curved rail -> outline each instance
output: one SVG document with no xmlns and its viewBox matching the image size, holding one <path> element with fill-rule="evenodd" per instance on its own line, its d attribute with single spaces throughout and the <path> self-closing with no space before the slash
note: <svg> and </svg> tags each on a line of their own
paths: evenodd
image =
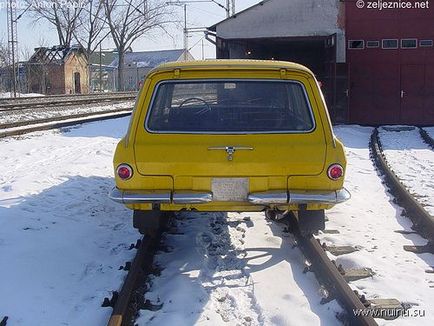
<svg viewBox="0 0 434 326">
<path fill-rule="evenodd" d="M 395 197 L 400 205 L 400 206 L 404 207 L 408 215 L 408 217 L 412 219 L 415 229 L 422 235 L 426 237 L 431 243 L 434 243 L 434 219 L 412 195 L 408 191 L 393 171 L 389 167 L 382 151 L 381 144 L 378 137 L 378 129 L 375 128 L 371 136 L 370 147 L 372 159 L 373 159 L 377 167 L 385 177 L 386 181 L 390 188 L 392 193 Z"/>
<path fill-rule="evenodd" d="M 328 257 L 324 249 L 319 242 L 312 235 L 303 237 L 296 222 L 291 223 L 290 227 L 302 251 L 312 264 L 313 270 L 317 277 L 341 304 L 347 313 L 348 324 L 358 326 L 373 326 L 378 325 L 372 316 L 368 314 L 357 314 L 354 312 L 361 312 L 367 309 L 366 307 L 345 280 L 336 266 Z M 290 220 L 295 221 L 296 219 L 294 215 L 290 215 Z"/>
<path fill-rule="evenodd" d="M 423 128 L 419 128 L 419 132 L 421 136 L 425 143 L 429 145 L 432 148 L 430 149 L 434 149 L 434 140 Z"/>
</svg>

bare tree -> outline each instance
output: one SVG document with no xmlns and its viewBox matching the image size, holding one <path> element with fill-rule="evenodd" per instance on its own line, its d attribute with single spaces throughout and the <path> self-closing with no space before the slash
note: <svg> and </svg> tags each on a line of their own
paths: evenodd
<svg viewBox="0 0 434 326">
<path fill-rule="evenodd" d="M 50 7 L 46 6 L 47 1 L 41 0 L 27 0 L 36 22 L 44 20 L 55 26 L 59 41 L 59 45 L 69 47 L 73 38 L 76 29 L 79 22 L 78 18 L 83 10 L 83 2 L 80 0 L 71 0 L 67 1 L 61 0 L 50 0 L 52 6 Z"/>
<path fill-rule="evenodd" d="M 87 5 L 83 9 L 77 20 L 78 20 L 77 29 L 73 33 L 76 40 L 85 50 L 88 56 L 92 54 L 106 37 L 111 33 L 107 28 L 107 18 L 106 20 L 103 1 L 99 0 L 87 0 Z"/>
<path fill-rule="evenodd" d="M 154 30 L 159 29 L 165 30 L 166 24 L 170 23 L 169 7 L 164 0 L 100 0 L 104 2 L 105 13 L 111 36 L 118 52 L 118 90 L 122 90 L 124 85 L 123 71 L 124 69 L 124 57 L 126 52 L 136 40 Z"/>
</svg>

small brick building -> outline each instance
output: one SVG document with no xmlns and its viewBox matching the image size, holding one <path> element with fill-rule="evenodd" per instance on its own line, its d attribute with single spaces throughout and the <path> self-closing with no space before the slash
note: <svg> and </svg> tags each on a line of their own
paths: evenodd
<svg viewBox="0 0 434 326">
<path fill-rule="evenodd" d="M 29 92 L 47 94 L 72 94 L 89 93 L 88 61 L 83 47 L 71 47 L 55 46 L 51 48 L 44 47 L 36 48 L 35 52 L 26 64 L 27 68 L 27 80 Z"/>
</svg>

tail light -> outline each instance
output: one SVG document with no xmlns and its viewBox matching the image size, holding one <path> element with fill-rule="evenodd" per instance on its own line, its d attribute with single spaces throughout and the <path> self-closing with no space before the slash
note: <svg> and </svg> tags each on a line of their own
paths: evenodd
<svg viewBox="0 0 434 326">
<path fill-rule="evenodd" d="M 344 172 L 343 167 L 339 164 L 333 164 L 331 165 L 330 165 L 327 171 L 327 173 L 328 177 L 332 180 L 337 180 L 343 176 Z"/>
<path fill-rule="evenodd" d="M 116 174 L 123 180 L 127 180 L 131 178 L 133 174 L 133 171 L 131 167 L 127 164 L 121 164 L 117 167 L 116 172 Z"/>
</svg>

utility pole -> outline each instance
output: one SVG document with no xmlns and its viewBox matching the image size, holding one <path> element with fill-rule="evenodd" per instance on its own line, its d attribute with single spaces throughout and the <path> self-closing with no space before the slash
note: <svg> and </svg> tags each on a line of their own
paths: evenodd
<svg viewBox="0 0 434 326">
<path fill-rule="evenodd" d="M 188 4 L 184 3 L 184 35 L 183 33 L 184 38 L 183 42 L 184 50 L 184 61 L 187 61 L 188 42 L 188 37 L 187 20 L 187 5 Z"/>
<path fill-rule="evenodd" d="M 102 92 L 102 46 L 100 41 L 99 48 L 99 91 Z"/>
<path fill-rule="evenodd" d="M 165 4 L 172 5 L 176 5 L 178 6 L 183 5 L 184 15 L 183 41 L 184 56 L 184 60 L 187 61 L 188 59 L 187 53 L 189 49 L 188 46 L 188 36 L 189 30 L 187 24 L 187 4 L 196 3 L 205 3 L 210 2 L 214 3 L 226 11 L 226 16 L 228 19 L 231 15 L 231 8 L 232 10 L 232 15 L 235 14 L 235 0 L 226 0 L 226 6 L 222 5 L 218 1 L 214 0 L 179 0 L 175 1 L 169 1 Z"/>
<path fill-rule="evenodd" d="M 18 52 L 17 29 L 16 1 L 17 0 L 9 0 L 9 6 L 7 9 L 7 18 L 8 40 L 8 54 L 9 64 L 11 68 L 10 72 L 12 79 L 11 77 L 12 82 L 11 97 L 16 97 L 17 95 L 18 82 L 17 77 Z"/>
</svg>

